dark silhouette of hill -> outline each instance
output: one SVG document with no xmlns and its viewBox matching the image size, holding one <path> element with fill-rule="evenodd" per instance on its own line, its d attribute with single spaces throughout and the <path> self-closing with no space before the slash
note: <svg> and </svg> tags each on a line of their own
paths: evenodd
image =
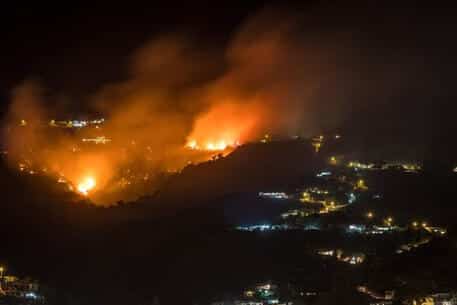
<svg viewBox="0 0 457 305">
<path fill-rule="evenodd" d="M 260 143 L 254 143 L 243 145 L 224 158 L 195 165 L 188 166 L 178 175 L 170 179 L 157 195 L 158 201 L 180 201 L 185 206 L 187 201 L 203 201 L 224 196 L 228 194 L 242 192 L 255 192 L 261 190 L 270 190 L 279 189 L 302 183 L 303 179 L 313 174 L 323 163 L 322 158 L 317 156 L 308 142 L 296 140 L 292 141 L 279 141 L 266 144 Z"/>
</svg>

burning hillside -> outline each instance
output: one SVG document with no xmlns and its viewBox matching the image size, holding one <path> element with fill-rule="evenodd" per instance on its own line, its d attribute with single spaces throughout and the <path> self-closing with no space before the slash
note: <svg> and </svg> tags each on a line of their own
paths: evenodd
<svg viewBox="0 0 457 305">
<path fill-rule="evenodd" d="M 308 72 L 317 68 L 325 75 L 332 55 L 327 49 L 318 52 L 318 46 L 311 47 L 297 40 L 298 27 L 293 18 L 284 18 L 266 10 L 244 24 L 222 53 L 178 35 L 166 35 L 152 40 L 133 54 L 128 78 L 124 81 L 104 85 L 81 103 L 84 113 L 95 113 L 99 115 L 89 120 L 74 120 L 82 116 L 65 109 L 57 95 L 53 96 L 37 83 L 26 81 L 14 90 L 4 132 L 10 165 L 26 164 L 29 171 L 38 171 L 66 181 L 75 191 L 94 200 L 101 193 L 113 194 L 109 200 L 132 199 L 154 191 L 156 178 L 163 173 L 175 173 L 190 163 L 208 160 L 219 154 L 225 155 L 239 145 L 257 139 L 267 131 L 275 134 L 294 135 L 313 134 L 317 126 L 308 114 L 314 105 L 311 100 L 322 78 Z M 133 185 L 142 185 L 132 196 L 123 195 Z"/>
</svg>

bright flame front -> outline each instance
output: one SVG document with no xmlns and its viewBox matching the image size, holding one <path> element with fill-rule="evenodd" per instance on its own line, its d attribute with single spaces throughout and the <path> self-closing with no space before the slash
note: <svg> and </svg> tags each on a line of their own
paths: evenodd
<svg viewBox="0 0 457 305">
<path fill-rule="evenodd" d="M 186 145 L 187 148 L 194 150 L 218 151 L 223 151 L 230 147 L 235 147 L 239 145 L 238 141 L 229 141 L 223 140 L 211 142 L 211 141 L 207 142 L 201 146 L 194 140 L 190 140 Z"/>
<path fill-rule="evenodd" d="M 92 177 L 87 177 L 81 181 L 78 185 L 77 188 L 79 192 L 85 196 L 87 196 L 90 190 L 92 190 L 96 185 L 96 180 Z"/>
</svg>

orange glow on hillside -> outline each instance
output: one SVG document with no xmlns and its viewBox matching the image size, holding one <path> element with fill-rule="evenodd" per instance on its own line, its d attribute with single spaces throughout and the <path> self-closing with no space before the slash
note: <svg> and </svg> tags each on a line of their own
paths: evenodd
<svg viewBox="0 0 457 305">
<path fill-rule="evenodd" d="M 258 123 L 261 111 L 257 107 L 247 106 L 243 106 L 233 103 L 218 104 L 209 109 L 209 111 L 199 116 L 195 123 L 194 127 L 187 140 L 186 147 L 195 150 L 221 151 L 238 146 L 252 136 Z"/>
<path fill-rule="evenodd" d="M 188 149 L 195 150 L 217 151 L 223 151 L 229 148 L 233 148 L 239 145 L 238 141 L 231 141 L 221 140 L 212 142 L 210 141 L 206 142 L 202 145 L 199 145 L 196 140 L 189 140 L 186 146 Z"/>
<path fill-rule="evenodd" d="M 89 192 L 90 191 L 96 186 L 96 182 L 95 178 L 89 176 L 89 177 L 84 178 L 77 186 L 77 188 L 78 192 L 79 192 L 85 196 L 87 196 Z"/>
</svg>

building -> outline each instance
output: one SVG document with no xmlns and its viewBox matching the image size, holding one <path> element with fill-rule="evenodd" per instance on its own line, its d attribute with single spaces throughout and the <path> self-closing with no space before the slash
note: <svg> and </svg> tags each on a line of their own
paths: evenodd
<svg viewBox="0 0 457 305">
<path fill-rule="evenodd" d="M 1 286 L 1 290 L 0 291 L 2 295 L 20 298 L 33 299 L 39 299 L 39 286 L 38 282 L 29 278 L 19 278 L 15 276 L 7 275 L 2 277 Z"/>
<path fill-rule="evenodd" d="M 408 302 L 407 304 L 416 305 L 457 305 L 457 293 L 453 292 L 440 292 L 442 293 L 437 293 L 429 295 L 422 297 L 416 298 Z"/>
</svg>

